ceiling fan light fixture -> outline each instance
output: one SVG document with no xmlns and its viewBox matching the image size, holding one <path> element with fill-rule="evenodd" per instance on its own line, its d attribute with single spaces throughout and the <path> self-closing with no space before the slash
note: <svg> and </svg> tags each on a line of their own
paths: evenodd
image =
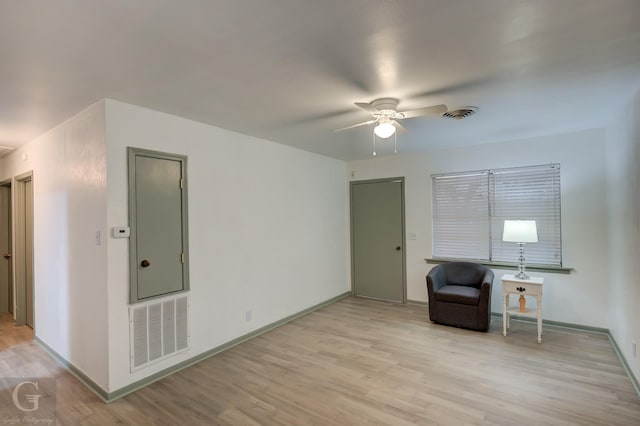
<svg viewBox="0 0 640 426">
<path fill-rule="evenodd" d="M 381 138 L 386 139 L 390 137 L 396 132 L 396 128 L 395 125 L 389 122 L 381 122 L 374 128 L 374 132 L 377 136 Z"/>
</svg>

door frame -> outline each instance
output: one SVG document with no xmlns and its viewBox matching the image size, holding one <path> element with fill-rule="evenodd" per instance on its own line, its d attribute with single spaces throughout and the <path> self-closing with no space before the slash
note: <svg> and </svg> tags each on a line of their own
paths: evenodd
<svg viewBox="0 0 640 426">
<path fill-rule="evenodd" d="M 406 261 L 406 242 L 405 219 L 405 177 L 393 177 L 391 178 L 386 178 L 350 181 L 349 193 L 350 209 L 350 234 L 351 280 L 351 294 L 355 297 L 355 274 L 354 251 L 354 227 L 353 194 L 354 185 L 393 182 L 399 182 L 401 185 L 401 217 L 402 245 L 402 285 L 403 297 L 402 302 L 388 301 L 390 302 L 407 304 Z"/>
<path fill-rule="evenodd" d="M 14 177 L 12 189 L 13 199 L 13 256 L 14 290 L 15 309 L 14 316 L 16 326 L 26 325 L 27 315 L 26 302 L 26 260 L 23 255 L 26 249 L 25 222 L 25 183 L 30 180 L 32 184 L 32 203 L 33 201 L 33 170 Z M 33 271 L 34 264 L 33 241 L 32 242 L 32 289 L 33 329 L 35 330 L 36 323 L 35 306 L 35 277 Z M 33 227 L 33 216 L 31 222 Z M 32 229 L 32 235 L 35 235 Z"/>
<path fill-rule="evenodd" d="M 13 206 L 14 202 L 13 197 L 13 179 L 9 178 L 0 182 L 0 187 L 4 187 L 9 189 L 9 200 L 10 204 L 7 209 L 8 219 L 8 249 L 11 253 L 11 257 L 8 261 L 9 269 L 7 288 L 8 291 L 6 296 L 8 297 L 7 306 L 8 304 L 8 311 L 14 318 L 15 308 L 15 283 L 13 270 L 14 266 L 13 252 L 14 248 L 14 226 L 13 213 L 14 215 Z M 0 208 L 4 209 L 6 207 L 2 206 Z"/>
</svg>

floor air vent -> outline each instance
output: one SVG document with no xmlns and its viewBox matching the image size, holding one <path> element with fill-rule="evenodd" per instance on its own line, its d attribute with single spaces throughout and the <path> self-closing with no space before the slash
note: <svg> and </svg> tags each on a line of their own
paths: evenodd
<svg viewBox="0 0 640 426">
<path fill-rule="evenodd" d="M 155 362 L 185 350 L 189 348 L 188 315 L 188 296 L 183 296 L 159 299 L 148 302 L 134 305 L 129 308 L 130 336 L 130 366 L 132 372 Z"/>
</svg>

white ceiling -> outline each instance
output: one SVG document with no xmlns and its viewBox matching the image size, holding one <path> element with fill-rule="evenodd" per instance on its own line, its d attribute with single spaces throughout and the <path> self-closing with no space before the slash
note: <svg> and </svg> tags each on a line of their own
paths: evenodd
<svg viewBox="0 0 640 426">
<path fill-rule="evenodd" d="M 474 117 L 459 121 L 436 118 L 417 118 L 403 121 L 408 132 L 399 137 L 400 151 L 409 152 L 505 140 L 606 126 L 640 81 L 640 1 L 636 0 L 254 0 L 191 0 L 71 1 L 0 0 L 0 145 L 20 146 L 102 97 L 113 98 L 345 160 L 371 157 L 371 126 L 334 134 L 333 129 L 369 119 L 367 115 L 352 104 L 382 97 L 399 97 L 401 110 L 443 103 L 451 107 L 473 104 L 481 109 Z"/>
</svg>

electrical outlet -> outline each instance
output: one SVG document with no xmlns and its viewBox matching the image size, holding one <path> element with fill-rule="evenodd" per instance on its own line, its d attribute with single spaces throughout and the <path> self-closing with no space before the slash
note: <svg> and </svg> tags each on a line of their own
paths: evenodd
<svg viewBox="0 0 640 426">
<path fill-rule="evenodd" d="M 637 355 L 637 349 L 636 342 L 634 341 L 632 341 L 632 355 L 635 359 Z"/>
<path fill-rule="evenodd" d="M 252 319 L 252 312 L 253 311 L 249 310 L 245 312 L 245 320 L 246 322 L 250 322 Z"/>
</svg>

